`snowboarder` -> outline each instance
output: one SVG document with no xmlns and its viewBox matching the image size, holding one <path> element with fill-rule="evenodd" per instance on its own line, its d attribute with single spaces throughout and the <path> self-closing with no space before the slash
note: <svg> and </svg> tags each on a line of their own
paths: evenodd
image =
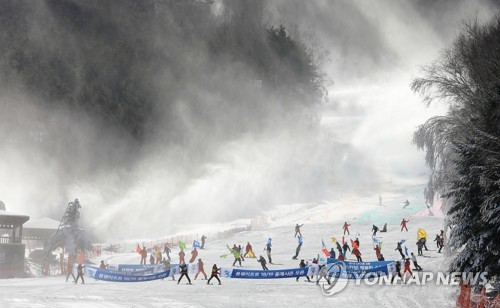
<svg viewBox="0 0 500 308">
<path fill-rule="evenodd" d="M 238 245 L 238 252 L 240 255 L 241 261 L 245 261 L 244 257 L 242 253 L 242 249 L 241 245 Z"/>
<path fill-rule="evenodd" d="M 260 257 L 257 261 L 258 263 L 259 261 L 261 265 L 263 270 L 268 270 L 267 266 L 266 265 L 266 261 L 261 255 Z"/>
<path fill-rule="evenodd" d="M 255 255 L 252 249 L 252 247 L 250 243 L 248 241 L 247 243 L 244 256 L 245 258 L 247 255 L 251 258 L 255 258 Z"/>
<path fill-rule="evenodd" d="M 302 224 L 303 225 L 296 224 L 295 229 L 295 236 L 293 237 L 297 237 L 297 234 L 302 237 L 302 235 L 300 231 L 300 228 L 304 225 Z"/>
<path fill-rule="evenodd" d="M 418 240 L 416 244 L 417 246 L 417 251 L 419 256 L 423 256 L 422 247 L 423 249 L 423 244 L 421 240 Z"/>
<path fill-rule="evenodd" d="M 202 235 L 201 240 L 201 245 L 200 249 L 204 249 L 205 242 L 207 238 L 205 235 Z"/>
<path fill-rule="evenodd" d="M 411 254 L 411 258 L 415 267 L 415 270 L 422 270 L 422 268 L 418 265 L 417 260 L 418 259 L 414 256 L 413 251 Z"/>
<path fill-rule="evenodd" d="M 359 249 L 360 244 L 359 240 L 357 237 L 354 242 L 354 244 L 355 242 L 357 246 Z"/>
<path fill-rule="evenodd" d="M 178 285 L 184 276 L 187 278 L 187 279 L 190 285 L 192 284 L 190 279 L 188 275 L 188 268 L 186 264 L 185 263 L 181 263 L 183 264 L 180 264 L 181 275 L 178 281 Z"/>
<path fill-rule="evenodd" d="M 385 223 L 382 230 L 379 232 L 387 232 L 387 223 Z"/>
<path fill-rule="evenodd" d="M 207 282 L 207 284 L 210 284 L 210 281 L 214 278 L 218 280 L 220 286 L 221 284 L 221 282 L 218 276 L 219 272 L 220 272 L 220 268 L 217 268 L 216 264 L 214 264 L 212 268 L 212 273 L 210 278 Z"/>
<path fill-rule="evenodd" d="M 396 269 L 397 276 L 401 278 L 402 280 L 401 269 L 401 265 L 400 261 L 397 261 L 395 265 L 396 267 Z M 393 274 L 395 273 L 393 273 L 391 281 L 391 285 L 392 284 L 396 276 L 396 275 Z"/>
<path fill-rule="evenodd" d="M 441 251 L 444 246 L 444 236 L 440 236 L 440 247 L 438 251 L 438 253 L 441 253 Z"/>
<path fill-rule="evenodd" d="M 192 252 L 191 253 L 192 256 L 191 257 L 189 261 L 189 263 L 193 263 L 196 259 L 198 255 L 198 252 L 196 248 L 193 248 Z"/>
<path fill-rule="evenodd" d="M 346 222 L 345 221 L 343 228 L 344 232 L 344 236 L 347 231 L 348 236 L 349 234 L 350 236 L 349 229 L 348 227 L 351 225 L 349 224 Z"/>
<path fill-rule="evenodd" d="M 271 250 L 272 244 L 272 240 L 273 239 L 269 238 L 267 243 L 265 249 L 267 252 L 267 256 L 269 260 L 269 263 L 272 264 L 271 252 L 272 248 Z"/>
<path fill-rule="evenodd" d="M 410 202 L 407 200 L 406 200 L 402 203 L 404 204 L 403 209 L 409 206 Z"/>
<path fill-rule="evenodd" d="M 204 271 L 204 264 L 201 258 L 199 259 L 198 260 L 198 267 L 196 275 L 195 273 L 195 277 L 194 279 L 196 280 L 199 274 L 202 273 L 204 275 L 205 279 L 206 280 L 207 280 L 207 276 L 205 272 Z"/>
<path fill-rule="evenodd" d="M 169 255 L 171 251 L 171 250 L 166 243 L 164 246 L 164 253 L 167 255 L 168 261 L 171 261 L 170 255 Z"/>
<path fill-rule="evenodd" d="M 238 262 L 240 267 L 242 266 L 241 261 L 241 255 L 238 251 L 238 250 L 233 248 L 232 250 L 231 248 L 231 253 L 232 253 L 235 259 L 232 266 L 235 266 L 236 262 Z"/>
<path fill-rule="evenodd" d="M 84 276 L 83 269 L 86 267 L 81 265 L 83 264 L 78 264 L 77 272 L 77 276 L 74 283 L 77 284 L 79 278 L 81 278 L 82 282 L 83 285 L 84 283 Z"/>
<path fill-rule="evenodd" d="M 105 269 L 109 266 L 103 262 L 105 261 L 103 260 L 100 261 L 100 267 L 99 265 L 100 269 Z"/>
<path fill-rule="evenodd" d="M 397 248 L 394 250 L 398 250 L 403 260 L 404 258 L 405 260 L 405 256 L 402 251 L 401 242 L 398 242 L 397 244 Z"/>
<path fill-rule="evenodd" d="M 73 273 L 73 263 L 72 263 L 68 261 L 67 266 L 67 271 L 66 282 L 68 282 L 68 279 L 70 275 L 73 277 L 75 283 L 76 279 Z"/>
<path fill-rule="evenodd" d="M 181 264 L 185 263 L 185 254 L 182 248 L 181 251 L 179 253 L 179 264 Z"/>
<path fill-rule="evenodd" d="M 144 245 L 141 251 L 141 263 L 139 264 L 143 264 L 146 265 L 147 251 Z"/>
<path fill-rule="evenodd" d="M 330 286 L 331 283 L 330 280 L 328 276 L 328 272 L 326 266 L 327 265 L 321 265 L 320 268 L 319 273 L 317 277 L 316 285 L 318 285 L 320 280 L 323 278 L 327 280 L 327 282 Z"/>
<path fill-rule="evenodd" d="M 158 248 L 156 251 L 156 264 L 160 264 L 162 261 L 162 255 L 160 250 Z"/>
<path fill-rule="evenodd" d="M 343 255 L 345 258 L 347 250 L 351 251 L 351 250 L 348 244 L 347 243 L 346 241 L 342 247 L 343 249 Z"/>
<path fill-rule="evenodd" d="M 407 229 L 405 230 L 408 231 L 407 226 L 406 224 L 410 221 L 409 220 L 405 220 L 403 217 L 403 219 L 400 225 L 401 225 L 401 231 L 402 233 L 403 229 Z"/>
<path fill-rule="evenodd" d="M 372 226 L 373 236 L 376 236 L 376 234 L 379 230 L 380 229 L 376 226 L 374 225 Z"/>
<path fill-rule="evenodd" d="M 380 254 L 379 258 L 378 256 L 378 261 L 385 261 L 385 259 L 383 255 L 384 254 Z"/>
<path fill-rule="evenodd" d="M 299 265 L 300 268 L 304 268 L 306 267 L 306 263 L 305 263 L 304 259 L 302 259 Z M 306 272 L 306 277 L 308 282 L 311 282 L 308 276 L 307 277 L 307 273 Z M 299 277 L 296 277 L 296 281 L 298 282 L 299 281 Z"/>
<path fill-rule="evenodd" d="M 302 244 L 303 244 L 302 237 L 300 234 L 298 237 L 298 245 L 296 249 L 296 253 L 295 256 L 292 257 L 293 260 L 297 260 L 297 258 L 300 252 Z"/>
<path fill-rule="evenodd" d="M 357 262 L 363 262 L 362 260 L 360 250 L 359 252 L 358 248 L 353 248 L 352 250 L 352 254 L 354 254 L 356 256 L 357 260 Z"/>
</svg>

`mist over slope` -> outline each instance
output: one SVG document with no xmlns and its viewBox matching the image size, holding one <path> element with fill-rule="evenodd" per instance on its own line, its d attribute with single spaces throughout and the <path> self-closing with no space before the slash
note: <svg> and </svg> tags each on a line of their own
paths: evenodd
<svg viewBox="0 0 500 308">
<path fill-rule="evenodd" d="M 342 137 L 344 130 L 324 126 L 322 120 L 326 108 L 336 114 L 352 105 L 352 111 L 365 107 L 349 95 L 345 99 L 327 93 L 359 78 L 369 79 L 394 63 L 403 63 L 405 50 L 388 36 L 377 20 L 387 4 L 367 15 L 369 8 L 359 3 L 318 1 L 311 4 L 300 1 L 175 1 L 3 1 L 0 5 L 0 109 L 0 196 L 9 210 L 58 219 L 68 202 L 78 197 L 83 205 L 82 216 L 86 228 L 104 237 L 152 236 L 177 232 L 184 223 L 203 223 L 251 217 L 277 204 L 317 201 L 339 193 L 369 194 L 379 190 L 381 179 L 368 151 L 362 151 Z M 414 17 L 424 25 L 432 25 L 437 18 L 426 17 L 424 0 L 421 5 L 398 4 L 397 9 Z M 438 8 L 447 13 L 449 4 Z M 481 7 L 489 7 L 489 2 L 481 2 Z"/>
</svg>

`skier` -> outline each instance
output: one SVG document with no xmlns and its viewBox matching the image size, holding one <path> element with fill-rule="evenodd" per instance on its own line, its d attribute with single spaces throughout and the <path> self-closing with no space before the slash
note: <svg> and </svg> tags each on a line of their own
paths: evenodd
<svg viewBox="0 0 500 308">
<path fill-rule="evenodd" d="M 185 263 L 185 254 L 182 248 L 181 251 L 179 253 L 179 264 L 181 264 Z"/>
<path fill-rule="evenodd" d="M 169 255 L 171 251 L 171 250 L 166 243 L 164 246 L 164 253 L 167 255 L 168 261 L 171 261 L 170 255 Z"/>
<path fill-rule="evenodd" d="M 165 260 L 164 258 L 163 263 L 165 267 L 165 271 L 169 271 L 169 277 L 170 275 L 172 276 L 172 280 L 175 281 L 174 271 L 172 270 L 170 261 L 166 259 Z"/>
<path fill-rule="evenodd" d="M 357 260 L 357 262 L 363 262 L 362 260 L 360 250 L 359 252 L 358 248 L 353 248 L 352 250 L 352 254 L 354 254 L 356 256 Z"/>
<path fill-rule="evenodd" d="M 422 270 L 422 268 L 418 265 L 417 260 L 418 259 L 414 256 L 413 251 L 411 254 L 411 258 L 415 267 L 415 270 Z"/>
<path fill-rule="evenodd" d="M 196 248 L 193 248 L 192 252 L 191 253 L 192 256 L 191 257 L 189 261 L 189 263 L 193 263 L 196 259 L 198 255 L 198 252 Z"/>
<path fill-rule="evenodd" d="M 417 246 L 417 251 L 419 256 L 423 256 L 422 247 L 423 249 L 423 244 L 421 240 L 418 240 L 416 244 Z"/>
<path fill-rule="evenodd" d="M 68 282 L 68 279 L 70 275 L 73 277 L 75 283 L 76 279 L 73 273 L 73 263 L 72 263 L 68 261 L 67 266 L 67 271 L 66 282 Z"/>
<path fill-rule="evenodd" d="M 301 237 L 302 235 L 300 231 L 300 228 L 304 225 L 302 224 L 303 225 L 296 224 L 295 229 L 295 236 L 293 237 L 297 237 L 297 235 L 298 233 Z"/>
<path fill-rule="evenodd" d="M 246 247 L 246 248 L 244 256 L 245 258 L 248 254 L 250 257 L 250 258 L 254 258 L 255 257 L 255 253 L 254 255 L 251 244 L 248 241 Z"/>
<path fill-rule="evenodd" d="M 151 252 L 149 261 L 151 265 L 155 265 L 155 263 L 154 252 Z"/>
<path fill-rule="evenodd" d="M 195 277 L 194 279 L 196 280 L 199 274 L 202 273 L 204 275 L 205 279 L 206 280 L 207 280 L 207 276 L 205 272 L 204 271 L 204 264 L 201 258 L 199 259 L 198 260 L 198 267 L 196 275 L 195 273 Z"/>
<path fill-rule="evenodd" d="M 339 253 L 339 259 L 340 257 L 343 253 L 342 252 L 342 247 L 339 242 L 336 242 L 336 247 Z"/>
<path fill-rule="evenodd" d="M 162 255 L 160 250 L 158 250 L 160 249 L 156 250 L 156 264 L 160 264 L 162 261 Z"/>
<path fill-rule="evenodd" d="M 304 259 L 302 259 L 299 265 L 300 268 L 304 268 L 306 267 L 306 263 L 305 263 Z M 308 276 L 307 277 L 307 273 L 306 272 L 306 277 L 308 282 L 311 282 Z M 299 277 L 296 277 L 296 281 L 298 282 L 299 281 Z"/>
<path fill-rule="evenodd" d="M 242 266 L 241 263 L 241 255 L 238 251 L 238 249 L 233 249 L 235 248 L 231 249 L 231 253 L 232 253 L 235 259 L 232 266 L 235 266 L 236 262 L 240 262 L 239 263 L 240 268 Z"/>
<path fill-rule="evenodd" d="M 396 269 L 397 276 L 401 278 L 402 280 L 401 269 L 401 265 L 400 261 L 397 261 L 396 264 Z M 391 281 L 391 285 L 392 284 L 396 276 L 396 275 L 393 274 L 395 273 L 393 273 Z"/>
<path fill-rule="evenodd" d="M 303 244 L 302 237 L 300 234 L 298 237 L 298 245 L 296 249 L 296 253 L 295 256 L 292 257 L 293 260 L 297 260 L 297 258 L 300 252 L 302 244 Z"/>
<path fill-rule="evenodd" d="M 380 256 L 381 254 L 379 245 L 376 245 L 374 249 L 376 253 L 377 260 L 381 259 L 380 258 Z"/>
<path fill-rule="evenodd" d="M 397 248 L 394 250 L 398 250 L 403 260 L 404 258 L 405 260 L 405 256 L 402 251 L 401 242 L 398 242 L 397 244 Z"/>
<path fill-rule="evenodd" d="M 342 247 L 343 249 L 343 255 L 345 258 L 347 250 L 351 251 L 351 250 L 348 244 L 347 243 L 346 241 Z"/>
<path fill-rule="evenodd" d="M 344 232 L 344 236 L 347 231 L 348 235 L 350 235 L 349 230 L 349 228 L 347 228 L 351 225 L 349 224 L 346 222 L 345 221 L 343 228 Z"/>
<path fill-rule="evenodd" d="M 328 272 L 326 266 L 327 265 L 321 265 L 320 268 L 316 283 L 317 286 L 322 278 L 326 279 L 328 284 L 330 285 L 331 283 L 329 278 L 327 274 L 328 274 Z"/>
<path fill-rule="evenodd" d="M 201 247 L 199 248 L 204 249 L 205 242 L 207 238 L 205 235 L 202 235 L 201 240 L 202 244 L 201 242 Z"/>
<path fill-rule="evenodd" d="M 147 251 L 144 245 L 141 251 L 141 263 L 139 264 L 143 264 L 146 265 Z"/>
<path fill-rule="evenodd" d="M 374 225 L 372 226 L 373 236 L 376 236 L 376 234 L 379 230 L 380 229 L 376 226 Z"/>
<path fill-rule="evenodd" d="M 403 274 L 404 277 L 407 271 L 410 275 L 411 276 L 413 276 L 413 274 L 410 267 L 410 259 L 408 258 L 406 258 L 405 263 L 405 268 Z"/>
<path fill-rule="evenodd" d="M 410 202 L 407 200 L 406 200 L 402 203 L 404 203 L 403 209 L 409 206 Z"/>
<path fill-rule="evenodd" d="M 385 259 L 383 255 L 384 254 L 380 254 L 379 258 L 378 256 L 378 261 L 385 261 Z"/>
<path fill-rule="evenodd" d="M 269 260 L 269 263 L 272 264 L 271 252 L 272 248 L 271 250 L 272 244 L 272 240 L 273 239 L 269 238 L 267 243 L 265 249 L 267 252 L 267 256 Z"/>
<path fill-rule="evenodd" d="M 436 236 L 434 240 L 435 241 L 436 241 L 437 248 L 439 249 L 440 247 L 441 240 L 440 235 L 436 234 Z"/>
<path fill-rule="evenodd" d="M 241 261 L 245 261 L 244 258 L 244 257 L 242 253 L 242 249 L 241 245 L 238 245 L 238 250 L 237 250 L 240 255 Z"/>
<path fill-rule="evenodd" d="M 268 270 L 267 266 L 266 265 L 266 261 L 261 255 L 260 257 L 257 261 L 258 263 L 259 261 L 261 265 L 263 270 Z"/>
<path fill-rule="evenodd" d="M 329 251 L 330 255 L 330 258 L 336 259 L 336 254 L 334 248 L 331 248 L 330 253 Z"/>
<path fill-rule="evenodd" d="M 210 284 L 210 281 L 214 278 L 218 280 L 220 286 L 221 284 L 221 282 L 218 276 L 219 272 L 220 272 L 220 268 L 217 268 L 216 264 L 214 264 L 212 268 L 212 273 L 210 278 L 207 282 L 207 284 Z"/>
<path fill-rule="evenodd" d="M 357 245 L 359 249 L 360 244 L 359 240 L 357 237 L 356 240 L 354 241 Z"/>
<path fill-rule="evenodd" d="M 401 225 L 401 231 L 402 233 L 403 229 L 407 229 L 405 230 L 408 231 L 406 223 L 410 222 L 408 221 L 410 220 L 405 220 L 403 217 L 403 219 L 400 225 Z"/>
<path fill-rule="evenodd" d="M 86 267 L 81 265 L 83 264 L 79 264 L 77 270 L 77 276 L 74 283 L 77 284 L 79 278 L 81 278 L 82 282 L 83 285 L 84 283 L 84 281 L 83 268 Z"/>
<path fill-rule="evenodd" d="M 190 285 L 192 284 L 190 279 L 188 275 L 188 268 L 186 264 L 185 263 L 181 263 L 183 264 L 180 264 L 181 275 L 178 281 L 178 285 L 180 283 L 181 279 L 185 276 L 187 279 Z"/>
<path fill-rule="evenodd" d="M 379 232 L 387 232 L 387 223 L 385 223 L 382 230 Z"/>
<path fill-rule="evenodd" d="M 108 265 L 107 266 L 104 262 L 104 260 L 99 261 L 101 262 L 100 265 L 100 269 L 106 269 Z"/>
<path fill-rule="evenodd" d="M 444 238 L 442 235 L 440 238 L 440 249 L 439 247 L 438 253 L 441 253 L 441 251 L 444 246 Z"/>
</svg>

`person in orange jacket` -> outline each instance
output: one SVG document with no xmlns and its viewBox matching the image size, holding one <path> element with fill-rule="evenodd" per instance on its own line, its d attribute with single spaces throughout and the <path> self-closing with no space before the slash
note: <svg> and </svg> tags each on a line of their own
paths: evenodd
<svg viewBox="0 0 500 308">
<path fill-rule="evenodd" d="M 204 264 L 201 258 L 199 259 L 198 260 L 198 267 L 196 275 L 195 273 L 195 277 L 194 279 L 196 280 L 199 274 L 202 273 L 204 275 L 205 279 L 206 280 L 207 280 L 207 276 L 205 272 L 204 271 Z"/>
<path fill-rule="evenodd" d="M 179 253 L 179 264 L 181 264 L 185 263 L 185 254 L 182 248 L 181 251 Z"/>
<path fill-rule="evenodd" d="M 248 255 L 252 256 L 252 254 L 255 258 L 255 254 L 253 253 L 252 246 L 248 241 L 246 247 L 246 248 L 244 256 L 245 258 Z"/>
<path fill-rule="evenodd" d="M 193 263 L 196 259 L 197 255 L 198 257 L 198 252 L 196 248 L 193 248 L 192 252 L 191 253 L 192 256 L 191 257 L 189 261 L 189 263 Z"/>
<path fill-rule="evenodd" d="M 413 276 L 413 274 L 410 267 L 411 267 L 410 260 L 409 258 L 406 258 L 405 262 L 405 266 L 403 274 L 404 277 L 407 271 L 410 275 L 411 276 Z"/>
<path fill-rule="evenodd" d="M 352 251 L 352 255 L 353 253 L 356 257 L 358 262 L 363 262 L 361 256 L 361 254 L 358 248 L 353 248 Z"/>
<path fill-rule="evenodd" d="M 147 250 L 144 245 L 141 251 L 141 260 L 140 264 L 142 264 L 146 265 L 147 255 Z"/>
</svg>

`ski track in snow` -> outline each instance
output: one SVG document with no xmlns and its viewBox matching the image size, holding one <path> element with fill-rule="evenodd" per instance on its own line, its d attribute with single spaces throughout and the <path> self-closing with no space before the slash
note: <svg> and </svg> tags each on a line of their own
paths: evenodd
<svg viewBox="0 0 500 308">
<path fill-rule="evenodd" d="M 98 281 L 86 277 L 85 284 L 74 284 L 71 279 L 66 284 L 64 276 L 55 277 L 0 280 L 0 307 L 28 308 L 37 307 L 232 307 L 268 307 L 274 303 L 287 307 L 307 306 L 322 307 L 340 306 L 359 307 L 453 307 L 455 303 L 454 293 L 458 287 L 428 285 L 422 286 L 413 285 L 367 286 L 362 282 L 359 286 L 352 282 L 341 292 L 330 297 L 323 296 L 318 286 L 314 283 L 305 283 L 303 277 L 296 283 L 295 278 L 262 280 L 229 279 L 221 278 L 223 285 L 207 285 L 205 280 L 196 280 L 191 276 L 194 285 L 179 284 L 169 279 L 135 283 L 118 283 Z M 268 237 L 273 237 L 273 260 L 284 265 L 268 265 L 269 269 L 297 268 L 301 258 L 311 259 L 320 253 L 321 238 L 329 248 L 333 245 L 329 239 L 333 236 L 342 241 L 341 228 L 344 218 L 331 223 L 315 223 L 306 221 L 302 229 L 304 243 L 297 261 L 291 259 L 297 245 L 297 240 L 294 236 L 294 222 L 256 231 L 237 233 L 232 238 L 221 240 L 207 241 L 207 250 L 200 250 L 199 257 L 205 261 L 205 271 L 209 272 L 214 262 L 220 267 L 230 267 L 234 259 L 230 258 L 220 259 L 219 256 L 227 253 L 226 244 L 246 245 L 247 240 L 251 242 L 256 256 L 265 255 L 263 250 Z M 435 251 L 432 240 L 442 227 L 440 219 L 433 217 L 410 217 L 409 232 L 400 232 L 398 224 L 388 224 L 389 232 L 380 234 L 383 243 L 382 252 L 387 260 L 395 259 L 400 254 L 395 250 L 396 242 L 406 238 L 409 251 L 416 253 L 416 232 L 419 227 L 426 229 L 428 236 L 428 246 L 434 251 L 424 251 L 425 255 L 432 258 L 418 257 L 419 264 L 426 270 L 434 271 L 443 269 L 444 256 Z M 364 261 L 373 261 L 375 257 L 371 242 L 371 222 L 361 223 L 351 220 L 351 236 L 346 236 L 346 240 L 355 239 L 355 233 L 360 232 L 360 248 Z M 136 252 L 126 254 L 104 255 L 92 261 L 97 263 L 101 258 L 110 263 L 139 263 L 140 257 Z M 260 269 L 260 264 L 255 260 L 246 258 L 243 264 L 243 269 Z M 175 249 L 171 255 L 176 264 L 178 250 Z M 348 260 L 355 260 L 354 255 L 348 255 Z"/>
</svg>

